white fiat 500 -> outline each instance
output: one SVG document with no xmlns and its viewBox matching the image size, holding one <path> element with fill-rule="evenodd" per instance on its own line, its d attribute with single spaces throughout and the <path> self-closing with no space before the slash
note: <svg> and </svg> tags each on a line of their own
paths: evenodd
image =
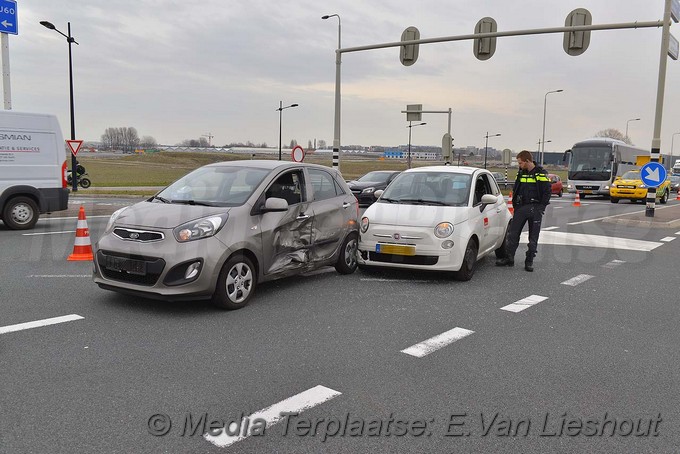
<svg viewBox="0 0 680 454">
<path fill-rule="evenodd" d="M 497 257 L 505 256 L 505 239 L 511 216 L 497 183 L 489 171 L 473 167 L 433 166 L 407 170 L 399 175 L 381 195 L 378 200 L 366 210 L 361 220 L 357 261 L 360 268 L 377 267 L 406 268 L 441 271 L 453 271 L 457 280 L 470 280 L 474 274 L 477 260 L 495 251 Z"/>
</svg>

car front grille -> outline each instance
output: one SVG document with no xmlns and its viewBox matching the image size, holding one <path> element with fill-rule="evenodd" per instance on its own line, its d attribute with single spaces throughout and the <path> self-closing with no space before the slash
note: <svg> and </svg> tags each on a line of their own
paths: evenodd
<svg viewBox="0 0 680 454">
<path fill-rule="evenodd" d="M 390 254 L 386 254 L 374 252 L 368 252 L 369 260 L 377 262 L 398 264 L 419 265 L 434 265 L 438 263 L 438 256 L 429 256 L 423 255 L 409 256 Z"/>
<path fill-rule="evenodd" d="M 113 230 L 113 234 L 119 238 L 125 240 L 143 242 L 148 242 L 159 241 L 164 239 L 164 234 L 161 232 L 150 231 L 133 229 L 117 227 Z"/>
<path fill-rule="evenodd" d="M 153 286 L 158 280 L 165 266 L 165 261 L 161 258 L 118 253 L 110 251 L 100 250 L 97 253 L 97 262 L 103 276 L 108 279 L 140 285 L 149 286 Z"/>
</svg>

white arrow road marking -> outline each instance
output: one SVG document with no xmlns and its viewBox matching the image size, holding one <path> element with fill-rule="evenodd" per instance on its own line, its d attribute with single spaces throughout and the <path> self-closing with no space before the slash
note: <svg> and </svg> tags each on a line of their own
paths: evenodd
<svg viewBox="0 0 680 454">
<path fill-rule="evenodd" d="M 582 274 L 561 283 L 561 284 L 565 285 L 574 286 L 578 285 L 594 277 L 594 276 L 586 274 Z"/>
<path fill-rule="evenodd" d="M 219 435 L 213 436 L 208 433 L 204 434 L 204 438 L 211 443 L 219 447 L 226 447 L 243 440 L 252 434 L 252 425 L 251 431 L 247 431 L 247 425 L 257 419 L 262 419 L 266 421 L 266 427 L 268 428 L 277 423 L 282 419 L 286 417 L 285 413 L 299 413 L 312 408 L 318 405 L 342 394 L 342 393 L 320 385 L 318 385 L 313 388 L 309 389 L 289 398 L 265 408 L 243 418 L 241 425 L 236 430 L 240 432 L 241 427 L 246 427 L 243 431 L 248 433 L 242 434 L 228 435 L 227 430 L 233 432 L 233 427 L 228 429 L 224 428 Z"/>
<path fill-rule="evenodd" d="M 416 344 L 401 351 L 403 353 L 420 358 L 421 358 L 452 343 L 474 333 L 473 331 L 457 327 L 453 329 Z"/>
<path fill-rule="evenodd" d="M 539 238 L 539 244 L 546 244 L 570 246 L 578 246 L 628 250 L 648 252 L 662 245 L 664 243 L 625 238 L 613 237 L 598 235 L 584 234 L 564 232 L 549 231 L 542 232 Z M 524 232 L 521 237 L 521 242 L 528 243 L 528 233 Z"/>
<path fill-rule="evenodd" d="M 659 168 L 657 167 L 652 170 L 649 168 L 646 169 L 647 173 L 647 178 L 654 181 L 660 181 Z"/>
<path fill-rule="evenodd" d="M 500 309 L 504 310 L 517 313 L 549 298 L 547 297 L 536 295 L 532 295 L 528 297 L 506 306 L 505 306 Z"/>
<path fill-rule="evenodd" d="M 3 334 L 23 330 L 39 327 L 62 323 L 77 320 L 83 319 L 85 318 L 76 314 L 72 314 L 70 315 L 57 317 L 35 321 L 0 327 L 0 334 Z"/>
</svg>

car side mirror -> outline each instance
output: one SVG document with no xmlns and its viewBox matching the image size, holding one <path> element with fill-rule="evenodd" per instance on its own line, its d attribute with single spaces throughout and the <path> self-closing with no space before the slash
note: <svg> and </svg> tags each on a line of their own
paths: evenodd
<svg viewBox="0 0 680 454">
<path fill-rule="evenodd" d="M 380 189 L 375 191 L 374 192 L 373 194 L 376 199 L 378 199 L 384 192 L 384 190 Z"/>
<path fill-rule="evenodd" d="M 496 203 L 498 200 L 498 196 L 491 194 L 484 194 L 481 199 L 482 206 L 483 205 L 487 205 Z"/>
<path fill-rule="evenodd" d="M 283 198 L 271 197 L 266 199 L 262 212 L 283 212 L 287 211 L 289 206 L 287 201 Z"/>
</svg>

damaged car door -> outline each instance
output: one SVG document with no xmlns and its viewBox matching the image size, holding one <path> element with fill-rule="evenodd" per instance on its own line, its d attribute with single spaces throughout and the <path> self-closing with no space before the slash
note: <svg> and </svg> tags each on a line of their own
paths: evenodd
<svg viewBox="0 0 680 454">
<path fill-rule="evenodd" d="M 301 168 L 296 170 L 284 172 L 275 179 L 266 190 L 264 195 L 265 199 L 274 198 L 284 199 L 288 204 L 288 210 L 283 212 L 271 212 L 262 214 L 260 223 L 261 233 L 263 264 L 264 274 L 276 274 L 307 267 L 309 263 L 313 220 L 313 215 L 305 186 L 304 174 Z"/>
</svg>

